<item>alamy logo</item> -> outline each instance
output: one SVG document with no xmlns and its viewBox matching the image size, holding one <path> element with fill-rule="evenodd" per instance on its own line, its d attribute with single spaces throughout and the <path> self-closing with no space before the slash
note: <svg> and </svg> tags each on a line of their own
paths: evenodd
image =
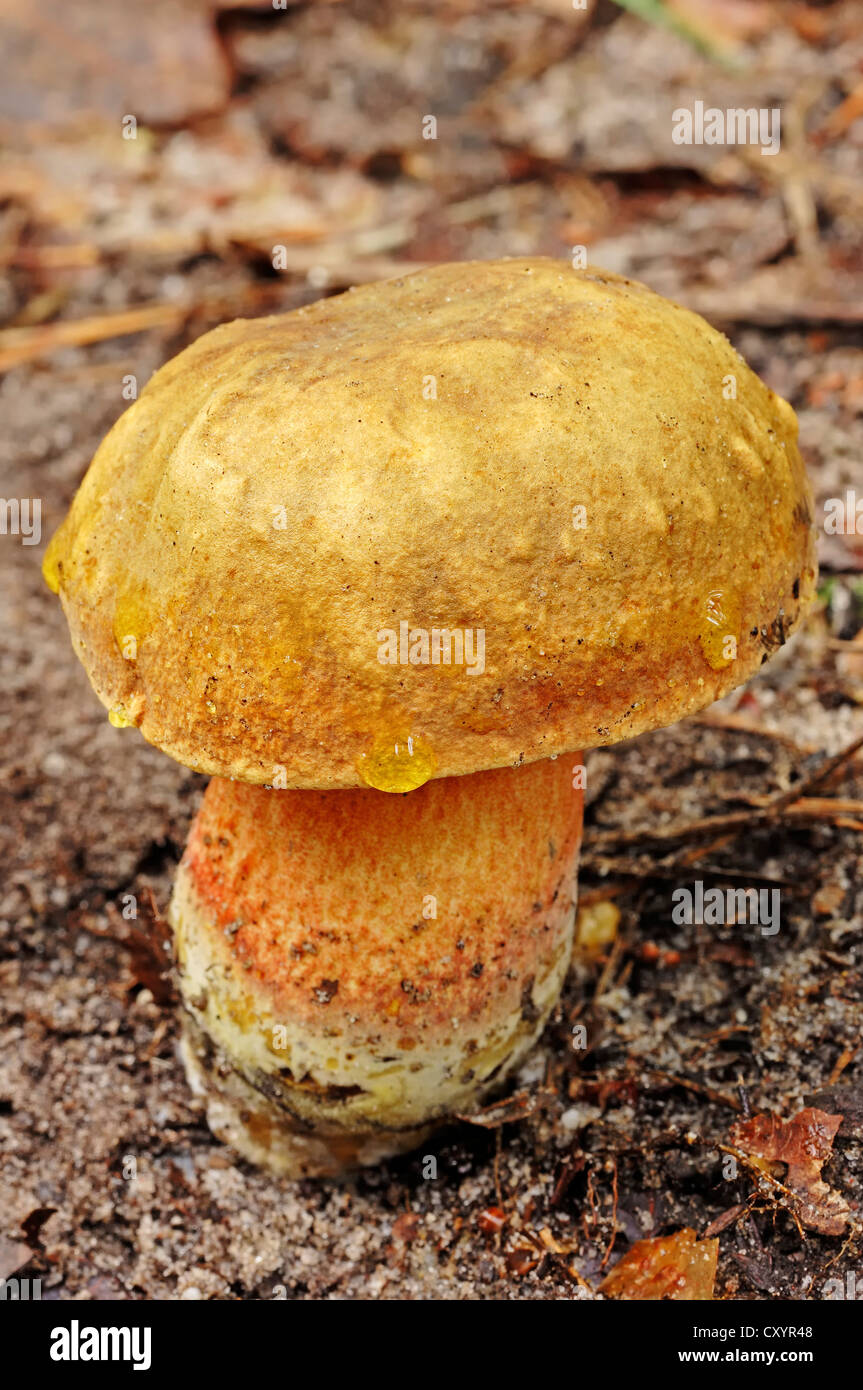
<svg viewBox="0 0 863 1390">
<path fill-rule="evenodd" d="M 37 498 L 10 499 L 0 498 L 0 533 L 21 536 L 23 545 L 37 545 L 41 539 L 41 499 Z"/>
<path fill-rule="evenodd" d="M 70 1327 L 55 1327 L 51 1333 L 50 1358 L 55 1361 L 132 1361 L 134 1370 L 149 1370 L 151 1363 L 151 1328 L 106 1327 L 80 1326 L 78 1320 L 72 1320 Z"/>
<path fill-rule="evenodd" d="M 858 497 L 855 490 L 847 489 L 844 498 L 828 498 L 824 504 L 824 529 L 827 534 L 863 534 L 863 497 Z"/>
<path fill-rule="evenodd" d="M 0 1300 L 6 1301 L 27 1300 L 41 1301 L 41 1278 L 0 1278 Z"/>
<path fill-rule="evenodd" d="M 863 1300 L 863 1279 L 858 1279 L 857 1273 L 853 1271 L 847 1271 L 843 1284 L 842 1278 L 835 1277 L 825 1281 L 822 1290 L 822 1297 L 826 1300 L 842 1300 L 859 1301 Z"/>
<path fill-rule="evenodd" d="M 760 926 L 761 935 L 773 936 L 779 931 L 780 917 L 780 889 L 734 889 L 704 888 L 704 882 L 694 881 L 693 888 L 676 888 L 672 894 L 672 921 L 678 925 L 687 924 L 714 925 L 748 923 Z"/>
<path fill-rule="evenodd" d="M 702 101 L 695 101 L 693 108 L 676 108 L 672 114 L 672 141 L 679 145 L 745 145 L 760 146 L 761 156 L 778 154 L 780 146 L 781 112 L 779 108 L 732 108 L 725 110 L 706 106 Z"/>
<path fill-rule="evenodd" d="M 381 664 L 444 665 L 465 665 L 468 675 L 482 675 L 485 668 L 485 629 L 411 628 L 407 621 L 401 621 L 398 629 L 382 629 L 377 634 L 378 660 Z"/>
</svg>

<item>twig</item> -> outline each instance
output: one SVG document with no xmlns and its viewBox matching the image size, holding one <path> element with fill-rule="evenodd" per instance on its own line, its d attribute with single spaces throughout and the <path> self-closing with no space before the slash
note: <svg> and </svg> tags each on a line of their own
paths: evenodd
<svg viewBox="0 0 863 1390">
<path fill-rule="evenodd" d="M 863 802 L 837 799 L 811 798 L 806 794 L 827 779 L 863 747 L 862 735 L 839 753 L 826 759 L 818 769 L 787 790 L 771 798 L 762 806 L 749 811 L 734 812 L 712 817 L 703 817 L 687 823 L 626 832 L 607 832 L 598 836 L 587 836 L 587 847 L 591 849 L 686 839 L 697 835 L 728 831 L 738 832 L 769 821 L 781 815 L 798 820 L 816 820 L 831 819 L 837 816 L 857 816 L 863 813 Z"/>
<path fill-rule="evenodd" d="M 595 1007 L 605 991 L 616 970 L 624 949 L 622 939 L 618 936 L 614 941 L 596 985 L 592 1001 L 591 1008 Z"/>
<path fill-rule="evenodd" d="M 800 1196 L 763 1168 L 743 1151 L 727 1144 L 719 1143 L 718 1148 L 732 1156 L 760 1178 L 764 1179 L 779 1190 L 788 1200 L 782 1204 L 796 1224 L 800 1237 L 805 1240 L 803 1228 L 794 1207 L 800 1200 Z"/>
<path fill-rule="evenodd" d="M 612 1229 L 610 1239 L 599 1267 L 599 1272 L 604 1269 L 612 1253 L 616 1239 L 617 1233 L 618 1189 L 618 1166 L 616 1156 L 612 1159 L 613 1167 L 612 1187 L 613 1201 L 611 1220 Z"/>
<path fill-rule="evenodd" d="M 717 1236 L 730 1225 L 734 1223 L 744 1216 L 748 1215 L 751 1210 L 754 1199 L 750 1198 L 747 1203 L 737 1204 L 728 1209 L 713 1220 L 703 1233 L 702 1240 Z"/>
<path fill-rule="evenodd" d="M 201 311 L 222 312 L 280 297 L 285 289 L 281 286 L 269 284 L 264 286 L 245 287 L 240 294 L 203 296 L 199 300 L 173 303 L 153 303 L 77 320 L 62 320 L 32 328 L 10 328 L 0 332 L 0 373 L 65 347 L 87 345 L 115 338 L 134 335 L 157 328 L 176 327 L 193 314 Z"/>
<path fill-rule="evenodd" d="M 172 326 L 182 321 L 192 310 L 189 304 L 152 304 L 102 315 L 67 321 L 61 321 L 34 328 L 13 328 L 0 332 L 0 373 L 25 362 L 67 346 L 82 346 L 112 338 L 137 334 L 151 329 Z"/>
<path fill-rule="evenodd" d="M 821 145 L 842 135 L 863 113 L 863 83 L 861 83 L 832 111 L 820 129 L 814 132 L 812 138 L 814 143 Z"/>
<path fill-rule="evenodd" d="M 697 1094 L 703 1095 L 715 1102 L 725 1105 L 739 1113 L 743 1107 L 738 1099 L 710 1086 L 692 1081 L 687 1078 L 658 1070 L 648 1073 L 649 1077 L 669 1083 Z"/>
<path fill-rule="evenodd" d="M 790 301 L 784 304 L 774 299 L 759 302 L 750 295 L 744 300 L 742 294 L 739 305 L 729 301 L 727 294 L 722 296 L 714 292 L 696 292 L 683 296 L 686 306 L 717 325 L 731 325 L 748 324 L 767 327 L 792 328 L 799 324 L 811 325 L 818 324 L 858 325 L 863 323 L 863 300 L 834 300 L 818 299 Z"/>
<path fill-rule="evenodd" d="M 725 846 L 735 837 L 727 835 L 717 841 L 680 856 L 670 855 L 656 862 L 633 861 L 625 858 L 585 853 L 582 858 L 579 873 L 580 878 L 590 874 L 615 874 L 628 881 L 579 890 L 578 900 L 579 906 L 589 906 L 599 901 L 609 900 L 634 891 L 631 880 L 660 882 L 678 879 L 682 871 L 717 849 Z M 706 879 L 741 883 L 749 885 L 761 884 L 793 890 L 800 881 L 735 870 L 719 865 L 699 864 L 698 873 Z"/>
<path fill-rule="evenodd" d="M 738 732 L 779 742 L 804 756 L 809 756 L 819 751 L 815 745 L 804 745 L 780 730 L 767 727 L 738 714 L 725 714 L 720 711 L 712 712 L 708 711 L 692 718 L 692 722 L 704 727 L 710 727 L 731 732 Z M 853 646 L 853 643 L 841 643 L 842 646 Z"/>
<path fill-rule="evenodd" d="M 852 1047 L 845 1047 L 833 1067 L 827 1081 L 827 1086 L 832 1086 L 837 1083 L 842 1073 L 854 1058 L 860 1048 L 861 1044 L 859 1041 Z"/>
</svg>

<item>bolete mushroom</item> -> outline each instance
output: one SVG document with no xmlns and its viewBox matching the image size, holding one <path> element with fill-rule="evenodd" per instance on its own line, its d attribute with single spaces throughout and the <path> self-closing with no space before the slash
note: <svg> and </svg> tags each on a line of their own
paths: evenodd
<svg viewBox="0 0 863 1390">
<path fill-rule="evenodd" d="M 223 324 L 162 367 L 104 440 L 45 559 L 46 581 L 60 594 L 76 649 L 113 724 L 130 725 L 178 761 L 212 776 L 178 873 L 171 908 L 184 1013 L 185 1062 L 192 1085 L 207 1098 L 210 1126 L 252 1160 L 291 1174 L 327 1174 L 411 1147 L 446 1117 L 474 1105 L 518 1065 L 555 1005 L 570 959 L 582 810 L 581 749 L 630 737 L 699 710 L 747 679 L 789 635 L 816 584 L 811 497 L 797 446 L 795 413 L 753 374 L 723 336 L 697 316 L 620 276 L 539 258 L 445 265 L 348 292 L 281 316 Z"/>
</svg>

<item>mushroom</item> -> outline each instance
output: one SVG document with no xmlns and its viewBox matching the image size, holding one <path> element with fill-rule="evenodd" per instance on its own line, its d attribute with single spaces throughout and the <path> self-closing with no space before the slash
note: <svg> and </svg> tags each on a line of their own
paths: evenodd
<svg viewBox="0 0 863 1390">
<path fill-rule="evenodd" d="M 180 762 L 211 776 L 178 873 L 171 908 L 184 1019 L 184 1058 L 192 1087 L 206 1098 L 210 1127 L 253 1161 L 290 1175 L 335 1173 L 413 1147 L 446 1118 L 478 1104 L 520 1064 L 555 1006 L 571 954 L 584 779 L 579 749 L 617 742 L 700 710 L 748 678 L 791 633 L 815 592 L 812 499 L 796 443 L 796 417 L 708 323 L 634 281 L 542 258 L 445 265 L 347 292 L 281 316 L 229 323 L 209 332 L 161 369 L 103 442 L 45 558 L 45 579 L 60 595 L 77 652 L 113 724 L 133 727 Z"/>
</svg>

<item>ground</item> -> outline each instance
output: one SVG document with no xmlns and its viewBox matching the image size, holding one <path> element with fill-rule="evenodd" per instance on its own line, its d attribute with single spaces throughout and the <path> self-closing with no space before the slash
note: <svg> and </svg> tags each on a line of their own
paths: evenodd
<svg viewBox="0 0 863 1390">
<path fill-rule="evenodd" d="M 863 1078 L 860 1056 L 863 911 L 863 651 L 863 536 L 823 524 L 855 483 L 863 497 L 863 346 L 861 16 L 856 5 L 690 4 L 709 37 L 708 54 L 607 4 L 583 18 L 556 3 L 472 5 L 305 5 L 290 9 L 148 6 L 147 44 L 124 46 L 123 11 L 92 46 L 70 41 L 65 93 L 57 85 L 57 32 L 29 45 L 21 7 L 3 0 L 0 25 L 24 52 L 0 111 L 3 251 L 8 270 L 0 304 L 1 496 L 42 499 L 42 543 L 0 535 L 2 882 L 0 886 L 0 1276 L 42 1276 L 44 1296 L 67 1299 L 275 1298 L 547 1299 L 620 1295 L 604 1278 L 637 1242 L 690 1230 L 719 1249 L 707 1294 L 721 1299 L 824 1298 L 826 1281 L 861 1277 Z M 254 1170 L 211 1137 L 179 1065 L 173 985 L 162 969 L 160 918 L 204 780 L 108 722 L 72 652 L 60 608 L 39 577 L 40 557 L 100 439 L 127 404 L 124 392 L 207 326 L 240 313 L 274 312 L 411 263 L 531 252 L 564 256 L 583 243 L 596 263 L 636 276 L 708 315 L 800 416 L 802 445 L 819 504 L 821 598 L 803 630 L 745 690 L 680 726 L 589 756 L 579 947 L 557 1016 L 515 1083 L 487 1114 L 465 1118 L 433 1142 L 436 1177 L 422 1152 L 339 1183 L 288 1183 Z M 781 153 L 673 145 L 667 113 L 694 100 L 783 108 Z M 694 881 L 781 889 L 780 931 L 674 923 L 671 893 Z M 180 83 L 164 33 L 182 27 L 196 81 Z M 418 133 L 429 112 L 440 120 L 436 143 Z M 128 112 L 139 113 L 135 141 L 118 133 Z M 629 1285 L 629 1296 L 658 1297 L 651 1282 Z"/>
</svg>

